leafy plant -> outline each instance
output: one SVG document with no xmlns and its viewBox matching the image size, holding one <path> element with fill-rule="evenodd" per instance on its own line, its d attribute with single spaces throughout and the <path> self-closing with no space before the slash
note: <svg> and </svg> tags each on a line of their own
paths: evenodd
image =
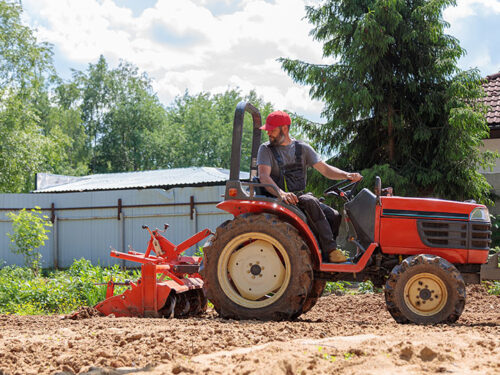
<svg viewBox="0 0 500 375">
<path fill-rule="evenodd" d="M 367 281 L 361 282 L 358 287 L 358 292 L 359 294 L 363 294 L 374 293 L 375 291 L 372 281 L 368 280 Z"/>
<path fill-rule="evenodd" d="M 325 294 L 332 294 L 341 295 L 346 294 L 348 293 L 348 289 L 346 289 L 352 285 L 350 282 L 342 281 L 337 281 L 335 282 L 327 282 L 324 291 Z"/>
<path fill-rule="evenodd" d="M 196 250 L 193 256 L 199 257 L 203 257 L 204 255 L 204 253 L 203 246 L 199 246 Z"/>
<path fill-rule="evenodd" d="M 494 281 L 486 284 L 487 289 L 489 294 L 500 296 L 500 281 Z"/>
<path fill-rule="evenodd" d="M 353 283 L 345 281 L 327 282 L 323 293 L 327 295 L 330 294 L 342 295 L 347 294 L 357 294 L 378 293 L 382 291 L 374 287 L 373 283 L 369 280 L 357 283 Z"/>
<path fill-rule="evenodd" d="M 49 271 L 45 277 L 36 274 L 29 268 L 11 266 L 0 269 L 0 314 L 18 314 L 27 315 L 36 314 L 69 313 L 83 306 L 93 306 L 105 299 L 106 291 L 106 285 L 95 285 L 107 283 L 112 276 L 115 282 L 122 282 L 128 279 L 139 279 L 139 270 L 123 270 L 117 265 L 105 268 L 94 266 L 87 260 L 83 258 L 75 261 L 69 269 L 64 271 Z M 123 292 L 127 286 L 115 286 L 115 294 Z"/>
<path fill-rule="evenodd" d="M 41 216 L 41 208 L 37 206 L 29 211 L 23 209 L 16 214 L 12 212 L 6 214 L 12 221 L 12 225 L 13 233 L 6 233 L 12 243 L 11 248 L 14 253 L 23 255 L 24 259 L 25 265 L 33 270 L 36 275 L 40 270 L 40 265 L 41 255 L 38 251 L 39 247 L 43 246 L 48 238 L 49 229 L 52 225 L 47 216 Z"/>
</svg>

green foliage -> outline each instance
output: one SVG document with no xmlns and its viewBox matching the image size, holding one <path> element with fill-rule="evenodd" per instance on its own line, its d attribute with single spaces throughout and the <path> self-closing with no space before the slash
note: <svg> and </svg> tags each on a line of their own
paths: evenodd
<svg viewBox="0 0 500 375">
<path fill-rule="evenodd" d="M 366 281 L 353 283 L 345 281 L 327 282 L 324 290 L 324 294 L 328 295 L 329 294 L 341 295 L 348 294 L 357 294 L 378 293 L 382 291 L 374 287 L 373 283 L 369 280 Z"/>
<path fill-rule="evenodd" d="M 348 288 L 352 285 L 350 282 L 342 281 L 338 281 L 334 282 L 327 282 L 323 293 L 326 294 L 333 294 L 340 295 L 347 294 L 349 289 Z"/>
<path fill-rule="evenodd" d="M 17 192 L 28 191 L 33 185 L 33 175 L 45 161 L 44 151 L 50 148 L 54 140 L 46 137 L 41 133 L 39 123 L 39 109 L 37 105 L 38 98 L 45 92 L 47 79 L 52 76 L 54 71 L 51 60 L 52 52 L 48 45 L 43 43 L 38 43 L 32 30 L 22 24 L 21 19 L 22 8 L 16 3 L 8 1 L 0 1 L 0 152 L 0 191 Z"/>
<path fill-rule="evenodd" d="M 252 92 L 244 98 L 237 90 L 229 90 L 222 94 L 201 93 L 196 95 L 185 94 L 176 98 L 171 106 L 164 108 L 153 91 L 150 80 L 146 74 L 139 74 L 137 67 L 125 62 L 120 63 L 117 69 L 109 69 L 106 61 L 102 55 L 96 64 L 90 64 L 86 72 L 75 72 L 72 82 L 59 85 L 57 89 L 59 100 L 66 108 L 74 108 L 76 103 L 80 103 L 78 107 L 86 137 L 79 137 L 85 141 L 85 151 L 81 155 L 86 155 L 90 172 L 97 173 L 200 166 L 208 166 L 228 168 L 230 164 L 230 154 L 234 111 L 238 102 L 242 100 L 250 101 L 262 110 L 263 117 L 273 110 L 269 103 L 265 103 Z M 251 119 L 247 115 L 242 144 L 242 168 L 250 169 Z"/>
<path fill-rule="evenodd" d="M 361 294 L 375 293 L 376 291 L 373 284 L 370 280 L 366 280 L 368 281 L 361 282 L 358 286 L 358 293 Z"/>
<path fill-rule="evenodd" d="M 487 289 L 489 294 L 498 295 L 500 295 L 500 280 L 498 281 L 485 281 L 484 284 Z M 492 247 L 490 251 L 490 256 L 492 252 L 493 254 L 497 253 L 500 253 L 500 246 L 496 245 L 494 248 L 492 244 Z M 498 266 L 500 269 L 500 256 L 499 258 Z M 495 231 L 492 232 L 495 233 Z"/>
<path fill-rule="evenodd" d="M 199 246 L 196 250 L 194 254 L 192 255 L 198 257 L 203 257 L 204 255 L 204 250 L 203 246 Z"/>
<path fill-rule="evenodd" d="M 500 215 L 490 215 L 490 217 L 492 228 L 492 238 L 491 248 L 500 248 Z"/>
<path fill-rule="evenodd" d="M 146 74 L 140 74 L 137 67 L 122 61 L 116 69 L 109 69 L 106 61 L 102 55 L 96 64 L 89 64 L 88 69 L 84 72 L 75 71 L 72 82 L 60 84 L 57 90 L 60 102 L 70 108 L 75 108 L 76 103 L 85 137 L 81 137 L 81 155 L 86 157 L 90 171 L 96 173 L 130 171 L 149 169 L 154 169 L 154 154 L 150 153 L 153 142 L 154 133 L 161 130 L 165 130 L 165 112 L 152 88 L 150 80 Z"/>
<path fill-rule="evenodd" d="M 264 118 L 272 109 L 270 104 L 257 97 L 255 92 L 243 97 L 236 89 L 214 95 L 202 93 L 177 97 L 172 105 L 166 108 L 162 105 L 152 87 L 149 77 L 132 64 L 122 61 L 117 68 L 110 68 L 102 55 L 95 64 L 91 63 L 84 71 L 74 71 L 72 78 L 66 82 L 56 76 L 52 61 L 52 50 L 49 45 L 37 42 L 34 32 L 21 23 L 22 8 L 17 2 L 0 0 L 0 192 L 28 192 L 34 188 L 35 174 L 41 172 L 79 176 L 90 173 L 119 172 L 197 166 L 229 168 L 233 117 L 236 104 L 244 99 L 253 103 L 260 109 Z M 242 169 L 249 169 L 251 128 L 249 115 L 246 117 L 243 139 Z"/>
<path fill-rule="evenodd" d="M 11 248 L 14 253 L 23 255 L 25 264 L 27 267 L 31 268 L 34 273 L 39 274 L 41 255 L 38 251 L 39 247 L 43 246 L 48 238 L 49 229 L 52 225 L 47 216 L 41 216 L 41 211 L 39 206 L 29 211 L 23 209 L 17 213 L 10 212 L 6 214 L 12 221 L 12 227 L 13 233 L 6 233 L 12 243 Z"/>
<path fill-rule="evenodd" d="M 118 265 L 107 268 L 92 265 L 88 260 L 81 259 L 75 261 L 68 271 L 50 271 L 47 277 L 37 276 L 31 269 L 11 266 L 0 269 L 0 314 L 34 314 L 69 313 L 83 306 L 93 306 L 105 299 L 106 285 L 95 285 L 95 283 L 107 283 L 112 276 L 115 282 L 122 282 L 129 278 L 138 279 L 140 275 L 138 271 L 122 271 Z M 121 293 L 127 287 L 115 286 L 115 294 Z"/>
<path fill-rule="evenodd" d="M 488 293 L 493 295 L 500 296 L 500 281 L 492 281 L 494 282 L 489 282 L 486 284 L 488 291 Z"/>
<path fill-rule="evenodd" d="M 478 150 L 483 139 L 488 137 L 488 127 L 485 120 L 485 107 L 478 101 L 483 95 L 480 77 L 477 70 L 461 72 L 457 67 L 457 61 L 464 53 L 457 40 L 445 34 L 444 30 L 447 25 L 442 18 L 443 8 L 454 4 L 454 0 L 434 1 L 421 0 L 411 1 L 368 0 L 340 1 L 327 0 L 316 7 L 307 7 L 306 17 L 313 25 L 312 36 L 323 44 L 324 56 L 336 61 L 329 65 L 320 65 L 284 58 L 280 59 L 284 69 L 297 82 L 311 86 L 311 96 L 324 102 L 323 118 L 328 122 L 322 126 L 302 119 L 299 124 L 308 137 L 326 154 L 335 155 L 331 163 L 344 169 L 362 171 L 370 177 L 381 171 L 399 194 L 422 196 L 437 196 L 460 200 L 473 198 L 481 202 L 489 202 L 490 187 L 483 176 L 477 172 L 479 167 L 489 167 L 498 155 Z"/>
<path fill-rule="evenodd" d="M 260 109 L 263 120 L 273 109 L 270 103 L 265 103 L 252 92 L 248 96 L 243 96 L 236 90 L 229 90 L 224 93 L 212 95 L 205 93 L 192 96 L 187 93 L 183 96 L 176 98 L 173 105 L 167 109 L 167 124 L 170 131 L 159 134 L 155 138 L 161 143 L 157 146 L 164 148 L 158 152 L 157 158 L 163 158 L 160 163 L 167 167 L 212 166 L 222 168 L 230 168 L 230 161 L 234 113 L 237 103 L 243 100 L 250 102 Z M 240 165 L 242 170 L 249 170 L 252 133 L 252 121 L 251 116 L 245 116 L 242 143 L 241 161 Z"/>
</svg>

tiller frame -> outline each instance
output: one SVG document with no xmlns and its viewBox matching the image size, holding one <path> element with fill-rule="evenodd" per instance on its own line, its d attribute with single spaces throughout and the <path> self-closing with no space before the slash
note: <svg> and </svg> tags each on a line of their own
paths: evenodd
<svg viewBox="0 0 500 375">
<path fill-rule="evenodd" d="M 198 273 L 202 258 L 195 256 L 180 256 L 184 251 L 212 234 L 210 230 L 206 229 L 197 233 L 177 246 L 163 236 L 158 229 L 152 230 L 147 226 L 143 224 L 142 229 L 147 229 L 150 235 L 146 252 L 142 253 L 131 250 L 126 253 L 112 249 L 110 256 L 120 259 L 141 263 L 141 277 L 135 282 L 116 283 L 111 279 L 107 284 L 106 299 L 95 306 L 96 309 L 105 315 L 113 314 L 117 317 L 181 317 L 197 315 L 205 311 L 207 307 L 207 300 L 203 287 L 203 281 Z M 114 285 L 128 285 L 129 287 L 124 293 L 114 296 Z M 165 224 L 164 233 L 168 228 L 169 224 Z"/>
</svg>

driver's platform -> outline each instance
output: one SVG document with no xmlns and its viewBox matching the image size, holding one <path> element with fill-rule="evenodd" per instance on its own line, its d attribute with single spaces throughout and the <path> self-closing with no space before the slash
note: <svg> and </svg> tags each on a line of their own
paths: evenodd
<svg viewBox="0 0 500 375">
<path fill-rule="evenodd" d="M 374 251 L 378 246 L 376 242 L 370 244 L 370 245 L 361 257 L 357 263 L 353 263 L 349 261 L 341 263 L 321 263 L 319 270 L 327 272 L 340 272 L 357 273 L 363 270 Z"/>
</svg>

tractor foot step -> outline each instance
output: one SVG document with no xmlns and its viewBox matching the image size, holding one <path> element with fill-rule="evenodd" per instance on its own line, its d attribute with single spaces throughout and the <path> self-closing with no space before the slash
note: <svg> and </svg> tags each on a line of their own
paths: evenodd
<svg viewBox="0 0 500 375">
<path fill-rule="evenodd" d="M 350 261 L 345 261 L 347 262 L 322 262 L 325 264 L 343 265 L 351 265 L 356 264 Z"/>
</svg>

